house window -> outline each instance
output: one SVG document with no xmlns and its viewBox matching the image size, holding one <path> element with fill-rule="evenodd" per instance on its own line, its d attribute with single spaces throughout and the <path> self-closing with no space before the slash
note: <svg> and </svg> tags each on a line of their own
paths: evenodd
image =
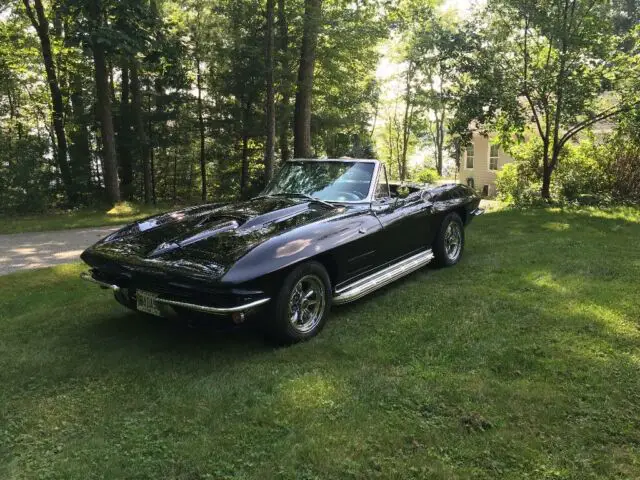
<svg viewBox="0 0 640 480">
<path fill-rule="evenodd" d="M 473 144 L 469 144 L 466 149 L 466 168 L 469 169 L 473 169 L 474 167 L 474 148 Z"/>
<path fill-rule="evenodd" d="M 491 145 L 490 147 L 489 166 L 489 170 L 498 170 L 499 149 L 498 145 Z"/>
</svg>

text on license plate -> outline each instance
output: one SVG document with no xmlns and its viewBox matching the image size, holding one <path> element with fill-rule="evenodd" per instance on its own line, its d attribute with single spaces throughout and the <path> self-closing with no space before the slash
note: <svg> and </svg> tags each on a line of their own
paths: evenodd
<svg viewBox="0 0 640 480">
<path fill-rule="evenodd" d="M 138 290 L 136 292 L 137 310 L 154 315 L 158 316 L 162 315 L 159 308 L 156 300 L 159 295 L 154 293 Z"/>
</svg>

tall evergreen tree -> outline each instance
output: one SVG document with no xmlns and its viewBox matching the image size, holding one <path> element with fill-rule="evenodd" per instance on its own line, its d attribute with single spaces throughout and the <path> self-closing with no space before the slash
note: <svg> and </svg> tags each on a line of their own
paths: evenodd
<svg viewBox="0 0 640 480">
<path fill-rule="evenodd" d="M 305 0 L 305 7 L 302 42 L 298 73 L 294 122 L 294 158 L 310 158 L 312 154 L 311 131 L 312 101 L 317 45 L 322 22 L 322 0 Z"/>
</svg>

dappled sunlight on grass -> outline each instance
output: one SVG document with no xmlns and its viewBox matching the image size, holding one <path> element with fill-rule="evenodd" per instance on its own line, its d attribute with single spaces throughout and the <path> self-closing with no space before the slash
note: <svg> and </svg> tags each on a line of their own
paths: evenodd
<svg viewBox="0 0 640 480">
<path fill-rule="evenodd" d="M 150 206 L 138 205 L 125 202 L 117 205 L 111 209 L 84 209 L 56 212 L 37 215 L 17 215 L 0 217 L 0 234 L 5 234 L 31 232 L 37 232 L 116 225 L 131 223 L 142 218 L 172 210 L 178 208 L 168 205 Z"/>
<path fill-rule="evenodd" d="M 107 215 L 114 216 L 125 216 L 129 217 L 138 213 L 139 213 L 139 207 L 137 207 L 133 204 L 129 202 L 120 202 L 112 208 L 106 212 Z"/>
<path fill-rule="evenodd" d="M 625 222 L 640 223 L 640 211 L 638 208 L 630 207 L 621 207 L 603 208 L 589 207 L 587 208 L 576 209 L 568 210 L 573 214 L 581 216 L 586 216 L 598 219 L 620 220 Z"/>
<path fill-rule="evenodd" d="M 82 263 L 72 263 L 57 266 L 52 268 L 40 270 L 19 272 L 6 276 L 0 276 L 0 290 L 3 294 L 0 298 L 0 303 L 10 295 L 19 295 L 29 293 L 29 290 L 45 287 L 49 287 L 56 286 L 57 282 L 62 282 L 68 280 L 78 280 L 81 272 L 87 269 Z"/>
<path fill-rule="evenodd" d="M 606 331 L 615 335 L 622 335 L 640 340 L 640 318 L 633 321 L 620 313 L 610 308 L 596 304 L 585 302 L 576 305 L 570 310 L 574 313 L 582 313 L 598 321 L 604 327 Z"/>
<path fill-rule="evenodd" d="M 295 378 L 287 380 L 280 385 L 282 399 L 287 408 L 304 411 L 313 411 L 319 409 L 333 408 L 339 400 L 342 395 L 341 389 L 337 388 L 335 381 L 330 381 L 325 375 L 315 374 L 305 374 Z"/>
<path fill-rule="evenodd" d="M 527 277 L 530 282 L 535 286 L 542 287 L 553 290 L 558 293 L 564 294 L 568 293 L 568 286 L 555 278 L 551 272 L 536 271 L 530 273 Z"/>
<path fill-rule="evenodd" d="M 543 223 L 542 228 L 552 231 L 559 232 L 569 230 L 570 226 L 569 223 L 552 222 L 548 222 L 544 224 Z"/>
</svg>

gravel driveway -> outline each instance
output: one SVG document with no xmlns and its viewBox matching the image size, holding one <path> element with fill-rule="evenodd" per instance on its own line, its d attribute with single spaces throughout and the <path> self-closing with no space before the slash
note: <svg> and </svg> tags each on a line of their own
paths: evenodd
<svg viewBox="0 0 640 480">
<path fill-rule="evenodd" d="M 83 250 L 101 238 L 118 229 L 119 225 L 111 227 L 102 227 L 56 231 L 52 232 L 26 233 L 0 235 L 0 276 L 19 270 L 48 267 L 55 265 L 79 261 L 79 256 Z"/>
</svg>

